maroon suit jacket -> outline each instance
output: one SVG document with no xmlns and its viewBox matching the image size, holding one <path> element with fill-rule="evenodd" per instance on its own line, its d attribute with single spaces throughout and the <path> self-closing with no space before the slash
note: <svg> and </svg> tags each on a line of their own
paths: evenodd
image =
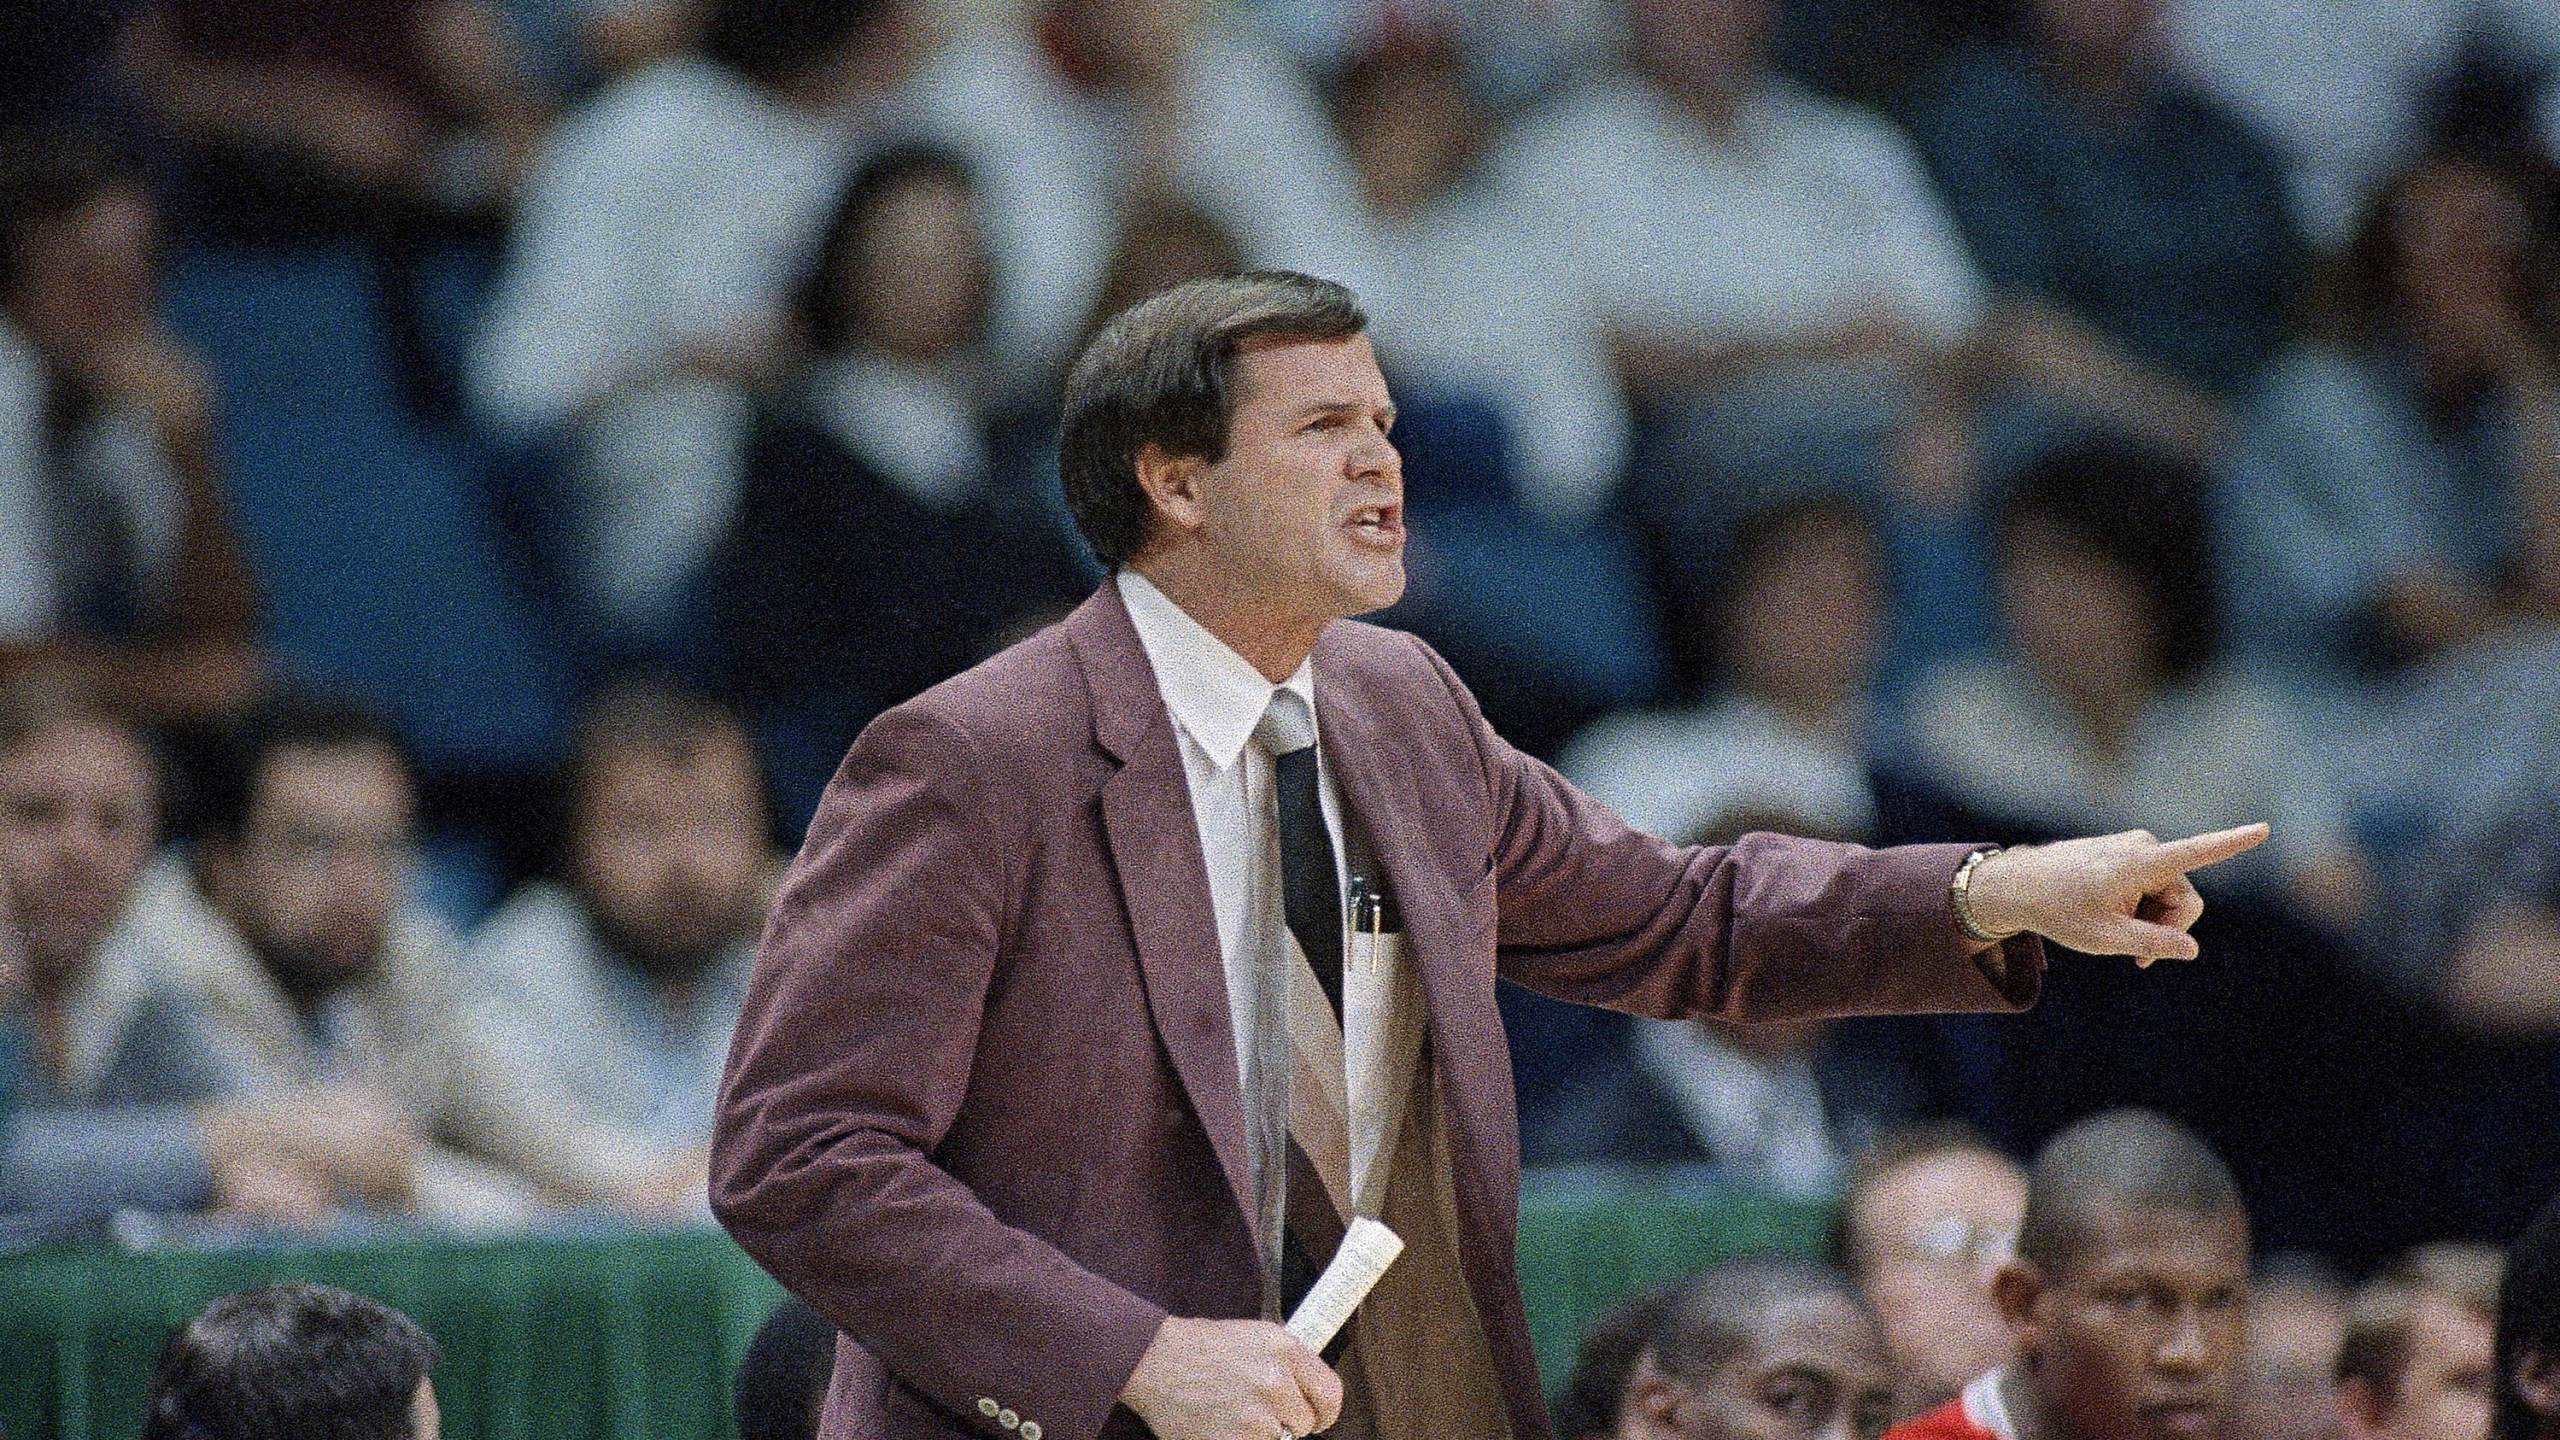
<svg viewBox="0 0 2560 1440">
<path fill-rule="evenodd" d="M 1115 585 L 1106 584 L 1070 618 L 873 722 L 833 779 L 776 902 L 724 1075 L 713 1147 L 711 1203 L 740 1244 L 844 1333 L 824 1435 L 1138 1437 L 1146 1430 L 1114 1400 L 1165 1316 L 1251 1317 L 1260 1309 L 1242 1105 L 1213 909 L 1177 737 Z M 1446 662 L 1410 635 L 1339 621 L 1316 647 L 1320 734 L 1345 800 L 1397 895 L 1422 984 L 1452 1157 L 1462 1260 L 1520 1440 L 1549 1433 L 1514 1265 L 1519 1155 L 1510 1066 L 1494 997 L 1497 975 L 1562 998 L 1654 1016 L 1743 1018 L 2024 1007 L 2039 986 L 2044 954 L 2032 939 L 1985 956 L 1961 934 L 1947 894 L 1964 845 L 1881 851 L 1757 834 L 1726 848 L 1680 848 L 1641 834 L 1494 734 Z"/>
</svg>

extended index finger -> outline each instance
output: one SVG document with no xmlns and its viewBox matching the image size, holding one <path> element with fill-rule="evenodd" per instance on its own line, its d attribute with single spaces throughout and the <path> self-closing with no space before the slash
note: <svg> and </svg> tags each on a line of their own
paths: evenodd
<svg viewBox="0 0 2560 1440">
<path fill-rule="evenodd" d="M 2182 873 L 2230 859 L 2263 843 L 2270 835 L 2270 828 L 2264 821 L 2162 843 L 2161 858 L 2178 872 Z"/>
</svg>

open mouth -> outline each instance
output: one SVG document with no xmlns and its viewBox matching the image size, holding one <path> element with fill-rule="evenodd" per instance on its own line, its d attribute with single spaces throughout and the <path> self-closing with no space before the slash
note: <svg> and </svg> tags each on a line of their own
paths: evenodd
<svg viewBox="0 0 2560 1440">
<path fill-rule="evenodd" d="M 1363 542 L 1381 546 L 1399 545 L 1405 540 L 1400 503 L 1389 502 L 1356 507 L 1343 520 L 1343 527 Z"/>
<path fill-rule="evenodd" d="M 2218 1415 L 2216 1407 L 2202 1400 L 2182 1400 L 2159 1403 L 2146 1407 L 2148 1415 L 2156 1429 L 2181 1436 L 2212 1435 L 2218 1428 Z"/>
</svg>

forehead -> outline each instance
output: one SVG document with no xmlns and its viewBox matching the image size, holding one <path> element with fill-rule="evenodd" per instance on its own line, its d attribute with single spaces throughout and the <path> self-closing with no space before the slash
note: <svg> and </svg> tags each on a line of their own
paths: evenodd
<svg viewBox="0 0 2560 1440">
<path fill-rule="evenodd" d="M 20 788 L 106 781 L 136 787 L 149 783 L 150 760 L 135 738 L 117 726 L 84 720 L 50 726 L 0 751 L 0 782 Z"/>
<path fill-rule="evenodd" d="M 300 811 L 335 812 L 405 806 L 408 800 L 408 778 L 399 757 L 387 747 L 369 740 L 341 744 L 280 746 L 266 757 L 257 773 L 251 800 L 261 807 L 284 807 Z"/>
<path fill-rule="evenodd" d="M 2202 1213 L 2101 1202 L 2088 1206 L 2075 1226 L 2071 1251 L 2057 1279 L 2096 1281 L 2127 1277 L 2174 1278 L 2182 1282 L 2245 1285 L 2250 1272 L 2246 1218 L 2236 1210 Z"/>
<path fill-rule="evenodd" d="M 2020 1171 L 2002 1157 L 1976 1151 L 1950 1151 L 1911 1161 L 1880 1178 L 1868 1191 L 1860 1208 L 1860 1218 L 1870 1224 L 1894 1223 L 1925 1216 L 1957 1216 L 1994 1223 L 2016 1223 L 2025 1203 L 2026 1179 Z"/>
<path fill-rule="evenodd" d="M 1782 1302 L 1761 1316 L 1748 1344 L 1734 1356 L 1734 1371 L 1807 1370 L 1830 1374 L 1850 1384 L 1887 1383 L 1886 1362 L 1877 1328 L 1864 1312 L 1837 1296 L 1815 1295 Z"/>
<path fill-rule="evenodd" d="M 1238 407 L 1290 409 L 1343 405 L 1382 407 L 1392 403 L 1371 342 L 1365 333 L 1342 338 L 1310 340 L 1281 337 L 1254 337 L 1239 344 L 1234 375 Z"/>
<path fill-rule="evenodd" d="M 753 791 L 757 784 L 753 760 L 744 736 L 726 727 L 712 727 L 674 744 L 634 742 L 610 745 L 596 751 L 583 768 L 583 788 L 591 802 L 630 803 L 664 798 L 671 791 Z"/>
</svg>

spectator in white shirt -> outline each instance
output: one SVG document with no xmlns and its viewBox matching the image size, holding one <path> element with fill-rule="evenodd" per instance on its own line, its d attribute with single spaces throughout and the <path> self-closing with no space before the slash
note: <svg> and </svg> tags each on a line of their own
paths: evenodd
<svg viewBox="0 0 2560 1440">
<path fill-rule="evenodd" d="M 483 925 L 468 949 L 461 986 L 475 1024 L 509 1051 L 530 1056 L 590 1124 L 644 1136 L 664 1150 L 698 1150 L 708 1142 L 713 1097 L 749 972 L 774 858 L 755 754 L 738 720 L 705 698 L 656 686 L 635 685 L 606 693 L 593 705 L 578 737 L 571 786 L 571 826 L 563 880 L 529 883 Z"/>
<path fill-rule="evenodd" d="M 1678 391 L 1733 384 L 1761 372 L 1835 361 L 1904 369 L 1956 344 L 1983 313 L 1983 284 L 1909 145 L 1882 119 L 1820 98 L 1769 71 L 1768 0 L 1626 0 L 1632 74 L 1602 72 L 1526 122 L 1501 158 L 1504 176 L 1580 237 L 1572 278 L 1616 340 L 1625 374 L 1640 389 Z"/>
<path fill-rule="evenodd" d="M 664 646 L 684 632 L 691 584 L 731 516 L 752 382 L 777 374 L 788 352 L 786 293 L 806 264 L 864 137 L 917 56 L 908 0 L 866 0 L 827 7 L 770 0 L 725 0 L 713 10 L 700 51 L 646 69 L 604 92 L 556 132 L 528 184 L 512 255 L 471 360 L 469 386 L 481 415 L 513 438 L 548 438 L 568 455 L 577 591 L 611 639 Z"/>
<path fill-rule="evenodd" d="M 1123 208 L 1150 192 L 1189 203 L 1233 234 L 1250 264 L 1304 269 L 1369 290 L 1357 186 L 1311 87 L 1292 58 L 1243 27 L 1207 18 L 1199 0 L 1048 0 L 1022 21 L 992 26 L 953 43 L 920 79 L 918 100 L 925 128 L 969 157 L 982 188 L 999 285 L 994 322 L 996 355 L 1028 380 L 1060 370 L 1098 288 Z"/>
</svg>

